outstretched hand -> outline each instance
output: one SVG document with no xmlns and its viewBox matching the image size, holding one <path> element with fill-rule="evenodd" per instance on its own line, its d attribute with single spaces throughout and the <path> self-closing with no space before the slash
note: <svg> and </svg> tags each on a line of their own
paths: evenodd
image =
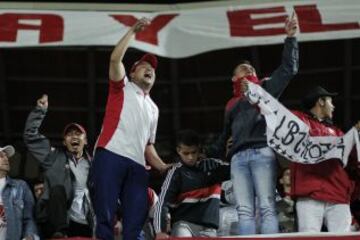
<svg viewBox="0 0 360 240">
<path fill-rule="evenodd" d="M 298 21 L 296 14 L 293 12 L 290 18 L 288 17 L 285 22 L 285 30 L 287 34 L 288 37 L 294 37 L 297 32 L 299 28 Z"/>
<path fill-rule="evenodd" d="M 132 28 L 135 33 L 142 31 L 151 23 L 150 19 L 144 17 L 140 19 L 132 26 Z"/>
<path fill-rule="evenodd" d="M 48 96 L 45 94 L 43 94 L 42 97 L 37 100 L 37 106 L 43 109 L 47 109 L 48 107 Z"/>
</svg>

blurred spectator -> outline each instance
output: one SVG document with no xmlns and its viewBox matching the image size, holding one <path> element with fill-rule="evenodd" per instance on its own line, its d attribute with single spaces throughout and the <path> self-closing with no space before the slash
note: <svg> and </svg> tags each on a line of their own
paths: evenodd
<svg viewBox="0 0 360 240">
<path fill-rule="evenodd" d="M 279 195 L 280 193 L 279 199 L 276 204 L 278 212 L 279 228 L 280 232 L 287 233 L 296 231 L 295 220 L 294 202 L 291 198 L 290 196 L 291 190 L 291 173 L 289 168 L 287 168 L 282 171 L 282 174 L 278 181 L 278 185 Z"/>
<path fill-rule="evenodd" d="M 163 184 L 157 207 L 155 212 L 154 225 L 156 233 L 156 239 L 168 238 L 167 225 L 168 214 L 170 214 L 171 222 L 171 236 L 178 237 L 215 237 L 217 229 L 219 225 L 219 209 L 221 188 L 220 183 L 225 180 L 229 179 L 229 165 L 219 160 L 213 159 L 200 159 L 201 145 L 198 134 L 190 130 L 179 131 L 177 142 L 177 152 L 180 157 L 180 162 L 171 168 Z"/>
<path fill-rule="evenodd" d="M 85 148 L 87 143 L 86 131 L 82 126 L 76 123 L 70 123 L 64 128 L 63 137 L 63 147 L 57 148 L 51 147 L 50 142 L 39 130 L 48 110 L 48 99 L 47 95 L 43 95 L 37 102 L 37 106 L 30 113 L 27 119 L 24 132 L 24 140 L 29 152 L 38 160 L 43 171 L 44 177 L 44 191 L 37 203 L 37 207 L 36 218 L 40 226 L 42 235 L 46 237 L 61 238 L 67 236 L 76 236 L 91 237 L 92 233 L 93 215 L 91 209 L 91 205 L 87 183 L 91 162 L 91 158 Z"/>
<path fill-rule="evenodd" d="M 36 225 L 33 217 L 34 199 L 30 189 L 24 181 L 12 179 L 8 175 L 10 168 L 9 158 L 15 154 L 15 149 L 10 145 L 4 147 L 0 147 L 0 239 L 3 240 L 7 239 L 10 240 L 21 240 L 19 239 L 32 240 L 39 239 L 37 232 Z"/>
<path fill-rule="evenodd" d="M 43 194 L 45 190 L 44 187 L 44 182 L 42 181 L 38 181 L 34 183 L 34 193 L 36 200 L 40 199 L 40 198 Z"/>
</svg>

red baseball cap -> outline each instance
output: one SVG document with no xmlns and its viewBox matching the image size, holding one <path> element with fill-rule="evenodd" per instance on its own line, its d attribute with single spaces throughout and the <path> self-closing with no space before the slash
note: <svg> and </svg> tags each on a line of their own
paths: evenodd
<svg viewBox="0 0 360 240">
<path fill-rule="evenodd" d="M 137 61 L 132 65 L 130 72 L 136 71 L 135 70 L 136 68 L 140 63 L 145 62 L 149 63 L 152 67 L 156 70 L 158 63 L 157 57 L 155 55 L 147 53 L 148 54 L 145 54 Z"/>
<path fill-rule="evenodd" d="M 70 129 L 74 129 L 74 128 L 78 130 L 82 133 L 86 135 L 86 131 L 84 127 L 81 125 L 77 123 L 73 122 L 74 123 L 69 123 L 69 124 L 65 126 L 63 133 L 64 137 Z"/>
</svg>

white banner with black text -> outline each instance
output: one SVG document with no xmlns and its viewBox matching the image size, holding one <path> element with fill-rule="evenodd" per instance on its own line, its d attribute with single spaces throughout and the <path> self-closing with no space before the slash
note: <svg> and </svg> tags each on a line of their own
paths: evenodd
<svg viewBox="0 0 360 240">
<path fill-rule="evenodd" d="M 259 106 L 261 113 L 265 118 L 267 126 L 266 131 L 268 145 L 278 153 L 291 161 L 306 164 L 315 164 L 328 159 L 339 159 L 346 167 L 349 156 L 354 146 L 356 147 L 359 161 L 360 159 L 360 150 L 359 131 L 354 127 L 349 130 L 345 135 L 340 137 L 330 136 L 312 137 L 309 133 L 309 127 L 302 121 L 268 93 L 260 86 L 249 82 L 249 89 L 246 93 L 247 98 L 251 103 Z"/>
</svg>

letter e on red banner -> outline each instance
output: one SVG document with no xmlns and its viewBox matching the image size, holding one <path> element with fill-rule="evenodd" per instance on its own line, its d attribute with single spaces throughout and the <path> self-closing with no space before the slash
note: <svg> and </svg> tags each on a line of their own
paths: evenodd
<svg viewBox="0 0 360 240">
<path fill-rule="evenodd" d="M 271 8 L 247 9 L 242 10 L 230 11 L 227 12 L 227 16 L 229 21 L 230 29 L 230 35 L 236 37 L 259 36 L 264 36 L 284 34 L 285 32 L 284 27 L 279 28 L 275 28 L 271 27 L 272 28 L 255 29 L 255 25 L 273 24 L 280 23 L 284 23 L 287 16 L 286 12 L 284 7 L 273 7 Z M 252 15 L 270 14 L 272 13 L 284 13 L 284 15 L 276 16 L 273 17 L 253 18 Z"/>
</svg>

